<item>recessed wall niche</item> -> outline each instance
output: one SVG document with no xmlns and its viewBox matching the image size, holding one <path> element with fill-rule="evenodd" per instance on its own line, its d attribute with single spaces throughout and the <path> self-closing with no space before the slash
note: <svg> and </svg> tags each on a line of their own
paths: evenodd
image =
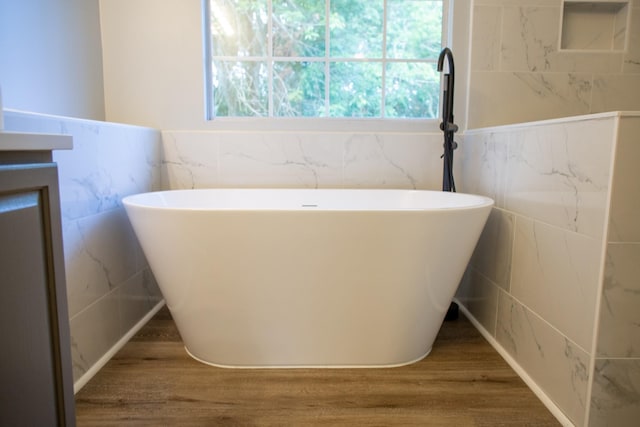
<svg viewBox="0 0 640 427">
<path fill-rule="evenodd" d="M 580 1 L 567 0 L 563 2 L 563 10 L 560 48 L 566 50 L 601 51 L 624 51 L 627 34 L 629 11 L 629 1 L 596 0 L 598 1 L 584 0 Z"/>
</svg>

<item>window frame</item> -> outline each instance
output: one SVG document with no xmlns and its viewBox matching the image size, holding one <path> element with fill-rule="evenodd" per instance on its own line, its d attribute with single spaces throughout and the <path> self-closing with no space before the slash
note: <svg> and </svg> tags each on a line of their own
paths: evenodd
<svg viewBox="0 0 640 427">
<path fill-rule="evenodd" d="M 204 91 L 204 102 L 205 122 L 216 123 L 221 130 L 230 129 L 237 129 L 239 125 L 257 129 L 290 130 L 326 130 L 329 122 L 332 131 L 390 131 L 394 131 L 400 128 L 410 132 L 439 131 L 440 117 L 430 118 L 361 117 L 334 117 L 330 116 L 316 117 L 288 117 L 274 116 L 272 101 L 268 106 L 268 116 L 219 116 L 215 114 L 213 78 L 211 65 L 213 60 L 211 24 L 210 20 L 211 12 L 210 0 L 202 0 L 203 53 Z M 325 68 L 330 67 L 331 62 L 381 62 L 383 82 L 382 90 L 383 94 L 382 102 L 384 102 L 384 80 L 387 64 L 395 62 L 436 63 L 438 59 L 413 59 L 409 60 L 381 58 L 367 58 L 363 59 L 351 58 L 329 57 L 327 52 L 324 57 L 319 57 L 314 62 L 325 62 Z M 452 39 L 451 23 L 452 19 L 452 0 L 442 0 L 442 27 L 441 42 L 442 46 L 449 46 Z M 282 57 L 267 56 L 256 57 L 255 61 L 277 61 Z M 269 87 L 270 99 L 273 91 L 273 76 L 270 71 L 269 78 Z M 284 57 L 285 61 L 310 60 L 305 57 Z M 440 92 L 438 111 L 442 109 L 442 95 Z M 383 27 L 383 40 L 386 40 L 386 23 Z M 385 13 L 388 0 L 384 0 Z M 230 57 L 227 59 L 235 59 L 238 57 Z M 326 8 L 330 7 L 328 0 Z M 269 33 L 272 26 L 269 24 Z"/>
</svg>

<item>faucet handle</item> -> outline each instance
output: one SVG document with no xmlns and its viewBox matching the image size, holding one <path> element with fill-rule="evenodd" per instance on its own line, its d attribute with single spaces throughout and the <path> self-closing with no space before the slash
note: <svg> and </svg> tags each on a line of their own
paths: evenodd
<svg viewBox="0 0 640 427">
<path fill-rule="evenodd" d="M 441 122 L 440 125 L 440 129 L 445 132 L 457 132 L 459 128 L 455 123 L 447 122 L 445 125 L 445 122 Z"/>
</svg>

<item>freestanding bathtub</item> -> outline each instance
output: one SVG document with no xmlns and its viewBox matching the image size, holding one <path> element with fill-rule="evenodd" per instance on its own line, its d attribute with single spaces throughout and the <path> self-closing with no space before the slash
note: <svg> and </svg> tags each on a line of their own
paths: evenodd
<svg viewBox="0 0 640 427">
<path fill-rule="evenodd" d="M 214 189 L 165 191 L 128 196 L 122 202 L 184 342 L 187 352 L 200 362 L 223 367 L 392 367 L 416 362 L 428 354 L 494 202 L 486 197 L 456 193 L 403 190 L 356 190 Z"/>
</svg>

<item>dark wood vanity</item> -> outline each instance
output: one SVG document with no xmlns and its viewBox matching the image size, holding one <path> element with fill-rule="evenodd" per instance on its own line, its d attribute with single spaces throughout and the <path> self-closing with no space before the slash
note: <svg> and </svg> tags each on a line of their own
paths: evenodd
<svg viewBox="0 0 640 427">
<path fill-rule="evenodd" d="M 67 304 L 57 164 L 52 161 L 52 150 L 72 149 L 72 136 L 29 134 L 0 131 L 0 338 L 2 342 L 0 353 L 0 425 L 75 426 L 75 417 L 69 322 Z"/>
</svg>

